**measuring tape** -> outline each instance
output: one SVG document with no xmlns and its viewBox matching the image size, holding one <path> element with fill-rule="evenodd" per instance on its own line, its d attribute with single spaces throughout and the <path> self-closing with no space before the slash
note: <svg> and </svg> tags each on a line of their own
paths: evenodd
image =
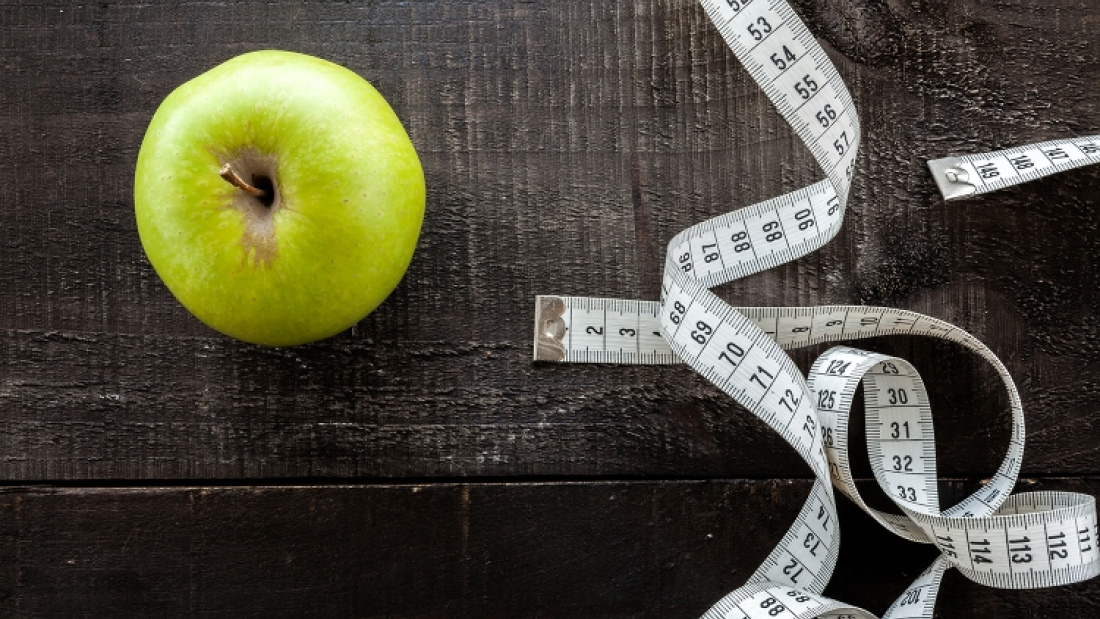
<svg viewBox="0 0 1100 619">
<path fill-rule="evenodd" d="M 708 289 L 784 263 L 814 251 L 834 237 L 842 224 L 860 140 L 860 125 L 848 89 L 821 48 L 785 0 L 699 0 L 727 44 L 814 156 L 827 178 L 809 187 L 702 222 L 679 233 L 668 243 L 660 302 L 557 296 L 536 297 L 534 360 L 580 363 L 657 364 L 686 363 L 778 432 L 804 458 L 816 477 L 810 495 L 793 524 L 746 585 L 727 595 L 702 616 L 706 619 L 873 618 L 873 613 L 821 596 L 835 566 L 839 545 L 834 485 L 881 524 L 907 540 L 935 544 L 942 554 L 884 613 L 883 618 L 931 618 L 943 573 L 952 566 L 973 581 L 992 587 L 1028 588 L 1070 584 L 1100 574 L 1100 557 L 1095 500 L 1087 495 L 1050 492 L 1011 494 L 1021 466 L 1025 437 L 1023 408 L 1013 380 L 996 355 L 962 328 L 932 317 L 893 308 L 854 306 L 775 308 L 731 307 Z M 998 470 L 977 492 L 945 511 L 939 506 L 932 414 L 923 382 L 913 366 L 901 359 L 845 346 L 829 349 L 804 377 L 785 350 L 827 342 L 855 340 L 893 334 L 919 335 L 951 340 L 991 363 L 1007 389 L 1012 428 L 1008 451 Z M 975 195 L 1100 161 L 1100 136 L 1043 143 L 991 153 L 931 161 L 930 168 L 946 200 Z M 855 486 L 847 451 L 849 411 L 859 385 L 863 385 L 867 442 L 875 478 L 903 514 L 884 513 L 866 506 Z"/>
<path fill-rule="evenodd" d="M 986 193 L 1060 172 L 1095 163 L 1100 159 L 1100 135 L 1081 138 L 1065 139 L 1023 146 L 991 153 L 933 160 L 928 163 L 943 197 L 948 200 Z"/>
</svg>

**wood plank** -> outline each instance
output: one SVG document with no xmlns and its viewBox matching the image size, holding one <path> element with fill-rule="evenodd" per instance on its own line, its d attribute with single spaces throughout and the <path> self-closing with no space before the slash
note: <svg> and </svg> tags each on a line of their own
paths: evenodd
<svg viewBox="0 0 1100 619">
<path fill-rule="evenodd" d="M 656 476 L 661 477 L 809 477 L 809 468 L 778 435 L 707 382 L 682 366 L 658 369 L 530 364 L 528 346 L 335 341 L 287 351 L 247 347 L 220 339 L 84 334 L 9 332 L 0 338 L 0 357 L 7 359 L 0 398 L 1 478 L 12 480 L 88 479 L 389 478 Z M 1007 447 L 1009 427 L 1003 395 L 992 371 L 936 342 L 908 337 L 874 341 L 874 348 L 915 360 L 930 384 L 942 475 L 992 475 Z M 1025 474 L 1096 471 L 1097 434 L 1088 432 L 1088 410 L 1029 409 L 1033 446 L 1025 453 Z M 870 477 L 860 414 L 853 419 L 853 456 L 864 465 L 856 471 Z M 805 370 L 812 356 L 799 355 Z"/>
<path fill-rule="evenodd" d="M 533 295 L 542 293 L 599 294 L 654 298 L 663 245 L 678 229 L 709 216 L 816 180 L 815 167 L 690 0 L 651 1 L 537 6 L 526 2 L 370 3 L 184 3 L 163 7 L 131 2 L 65 6 L 11 1 L 0 8 L 0 227 L 0 325 L 4 351 L 2 476 L 7 479 L 209 479 L 250 477 L 388 477 L 628 475 L 786 477 L 806 474 L 802 465 L 756 423 L 742 420 L 725 398 L 676 369 L 531 367 L 526 361 Z M 1096 473 L 1097 363 L 1097 171 L 1082 170 L 964 204 L 942 205 L 922 164 L 926 158 L 1094 131 L 1100 122 L 1095 96 L 1076 76 L 1096 73 L 1099 8 L 1079 1 L 953 2 L 818 5 L 797 3 L 844 73 L 861 108 L 866 138 L 849 222 L 839 238 L 815 255 L 722 289 L 738 304 L 885 303 L 942 316 L 972 330 L 1002 355 L 1022 386 L 1033 429 L 1026 467 L 1032 473 Z M 391 300 L 351 332 L 317 346 L 277 353 L 229 342 L 199 324 L 171 298 L 143 258 L 130 211 L 132 168 L 145 124 L 160 100 L 180 82 L 241 51 L 274 46 L 323 55 L 367 75 L 393 101 L 423 155 L 431 195 L 423 241 L 409 275 Z M 945 473 L 987 475 L 998 459 L 1005 432 L 995 383 L 959 352 L 915 343 L 917 367 L 932 377 L 957 447 L 945 447 Z"/>
<path fill-rule="evenodd" d="M 790 523 L 810 487 L 807 481 L 716 480 L 701 482 L 637 482 L 109 489 L 105 488 L 14 488 L 0 496 L 0 593 L 8 616 L 156 617 L 628 617 L 695 618 L 722 595 L 745 580 Z M 880 613 L 934 557 L 931 547 L 912 544 L 888 534 L 846 501 L 841 501 L 842 549 L 836 577 L 826 593 Z M 952 573 L 947 579 L 937 616 L 946 619 L 996 615 L 1007 619 L 1040 616 L 1091 617 L 1100 609 L 1100 581 L 1034 591 L 1006 591 L 983 588 Z M 1097 492 L 1100 478 L 1038 480 L 1031 488 Z M 948 485 L 958 491 L 974 482 L 955 481 Z"/>
</svg>

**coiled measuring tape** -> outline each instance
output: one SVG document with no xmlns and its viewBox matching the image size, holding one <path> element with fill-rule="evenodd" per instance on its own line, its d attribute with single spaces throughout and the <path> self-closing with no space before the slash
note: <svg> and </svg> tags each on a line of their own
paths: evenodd
<svg viewBox="0 0 1100 619">
<path fill-rule="evenodd" d="M 1025 436 L 1023 410 L 1014 382 L 1000 360 L 982 343 L 962 329 L 938 319 L 905 310 L 859 306 L 735 309 L 708 289 L 814 252 L 836 234 L 842 224 L 860 140 L 860 124 L 849 93 L 832 63 L 785 0 L 699 0 L 726 43 L 812 153 L 828 178 L 809 187 L 705 221 L 679 233 L 668 243 L 660 302 L 541 295 L 536 300 L 534 360 L 585 363 L 656 364 L 686 363 L 776 430 L 807 462 L 817 479 L 795 522 L 746 585 L 727 595 L 702 616 L 706 619 L 833 618 L 875 617 L 870 612 L 821 596 L 836 564 L 839 545 L 834 485 L 888 529 L 912 541 L 936 544 L 942 555 L 885 611 L 884 618 L 931 618 L 943 573 L 953 567 L 980 584 L 1004 588 L 1033 588 L 1074 583 L 1100 574 L 1096 501 L 1088 495 L 1052 492 L 1011 494 L 1021 466 Z M 932 417 L 926 390 L 916 370 L 904 360 L 850 347 L 834 347 L 821 356 L 804 377 L 784 350 L 826 342 L 855 340 L 893 334 L 921 335 L 954 341 L 987 360 L 1007 388 L 1012 427 L 1009 449 L 996 474 L 975 493 L 945 511 L 939 505 Z M 945 199 L 980 194 L 1100 160 L 1100 136 L 1037 144 L 993 153 L 932 161 L 930 167 Z M 874 476 L 903 514 L 882 513 L 865 505 L 855 486 L 847 453 L 849 412 L 857 387 L 863 384 L 867 439 Z"/>
</svg>

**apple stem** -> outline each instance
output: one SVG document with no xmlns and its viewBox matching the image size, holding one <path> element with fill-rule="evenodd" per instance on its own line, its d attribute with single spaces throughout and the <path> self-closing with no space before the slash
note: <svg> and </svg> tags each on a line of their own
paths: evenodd
<svg viewBox="0 0 1100 619">
<path fill-rule="evenodd" d="M 268 192 L 253 186 L 242 179 L 228 162 L 221 169 L 219 173 L 222 178 L 246 193 L 257 198 L 262 198 L 267 196 Z"/>
</svg>

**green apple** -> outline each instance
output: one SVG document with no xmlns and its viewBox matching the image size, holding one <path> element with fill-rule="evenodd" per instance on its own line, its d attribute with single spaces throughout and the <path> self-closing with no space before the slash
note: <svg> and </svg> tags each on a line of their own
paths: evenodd
<svg viewBox="0 0 1100 619">
<path fill-rule="evenodd" d="M 135 210 L 141 243 L 154 269 L 177 299 L 204 323 L 225 334 L 248 342 L 276 346 L 296 345 L 331 336 L 351 326 L 379 305 L 399 283 L 412 257 L 424 215 L 425 185 L 420 161 L 400 121 L 383 97 L 366 81 L 346 68 L 314 57 L 284 51 L 259 51 L 238 56 L 187 82 L 170 94 L 158 108 L 143 140 L 136 167 Z"/>
</svg>

